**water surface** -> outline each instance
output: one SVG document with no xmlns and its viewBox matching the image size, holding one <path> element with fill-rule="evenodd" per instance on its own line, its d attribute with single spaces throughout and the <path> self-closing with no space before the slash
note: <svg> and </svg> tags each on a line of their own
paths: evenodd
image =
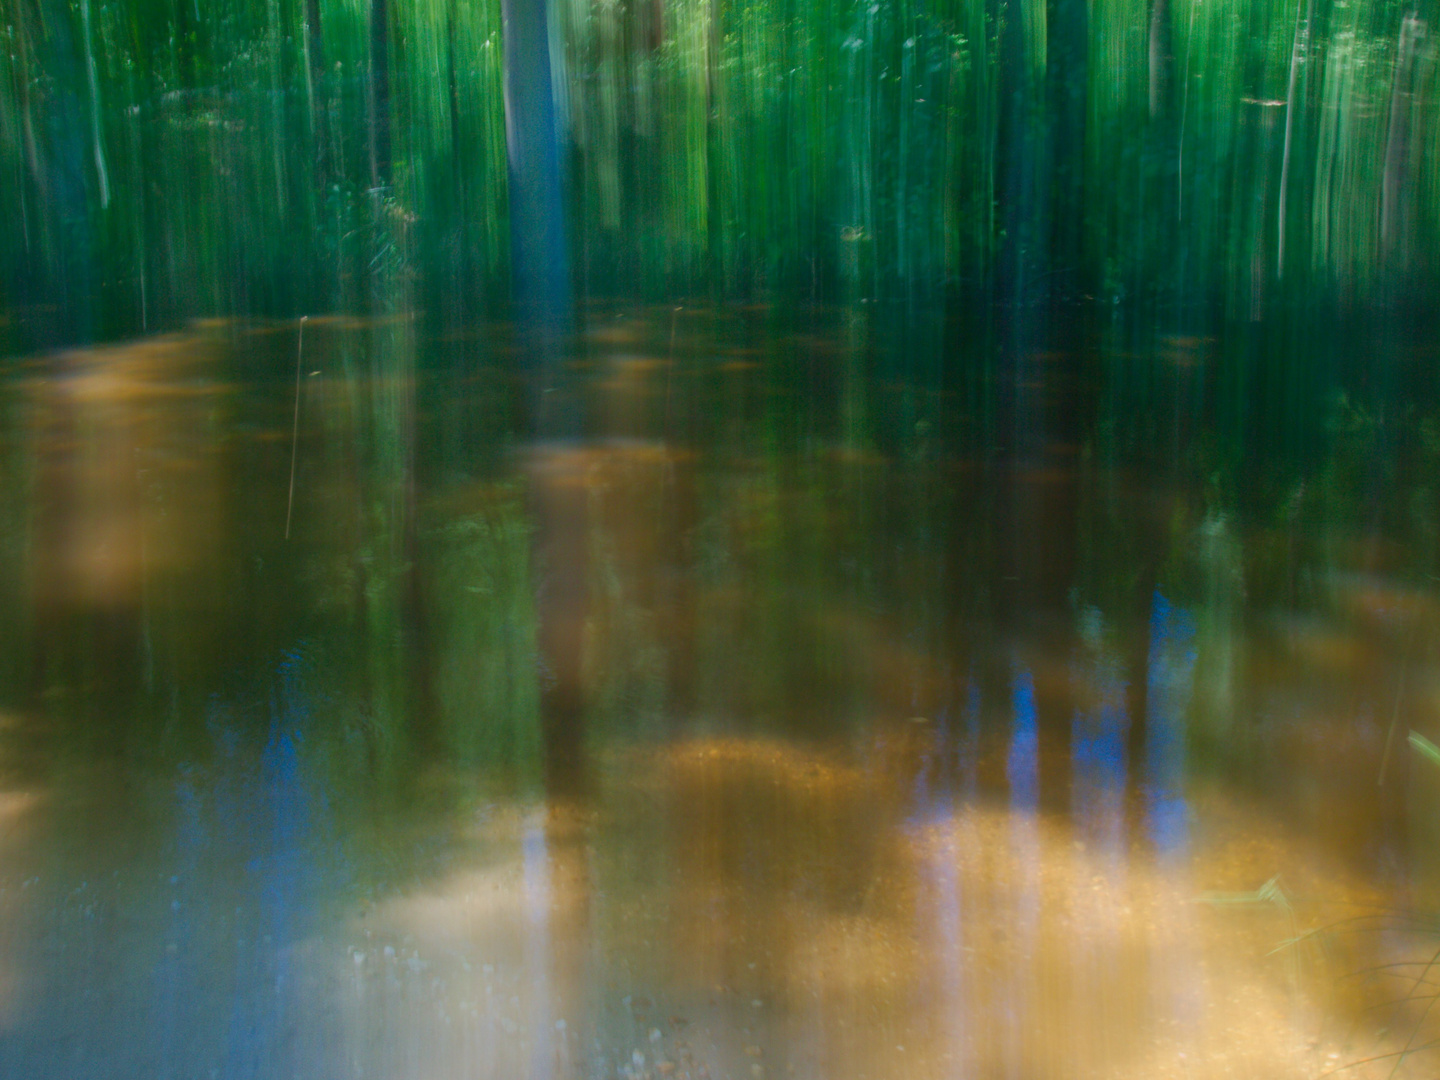
<svg viewBox="0 0 1440 1080">
<path fill-rule="evenodd" d="M 0 1062 L 8 1075 L 205 1077 L 1277 1077 L 1423 1075 L 1432 1067 L 1433 846 L 1440 774 L 1409 737 L 1440 738 L 1437 602 L 1423 438 L 1392 486 L 1377 471 L 1402 439 L 1358 403 L 1336 398 L 1315 442 L 1268 471 L 1251 469 L 1188 394 L 1196 369 L 1228 363 L 1218 343 L 1179 338 L 1147 344 L 1169 441 L 1147 438 L 1104 374 L 1137 361 L 1112 342 L 1073 344 L 1026 359 L 1027 381 L 991 413 L 973 407 L 975 385 L 875 360 L 841 318 L 798 333 L 761 317 L 664 309 L 597 311 L 544 380 L 515 378 L 517 340 L 502 327 L 428 343 L 408 320 L 205 325 L 164 337 L 17 363 L 0 391 L 3 567 L 0 571 Z"/>
</svg>

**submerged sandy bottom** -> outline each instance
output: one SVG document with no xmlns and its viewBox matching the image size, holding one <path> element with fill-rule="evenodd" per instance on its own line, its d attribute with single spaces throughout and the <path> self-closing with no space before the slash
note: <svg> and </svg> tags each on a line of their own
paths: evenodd
<svg viewBox="0 0 1440 1080">
<path fill-rule="evenodd" d="M 1336 868 L 1302 864 L 1307 855 L 1276 832 L 1243 831 L 1233 808 L 1217 804 L 1190 849 L 1161 858 L 1118 844 L 1118 822 L 1074 823 L 998 806 L 954 805 L 905 814 L 880 775 L 767 742 L 699 742 L 612 760 L 593 812 L 514 807 L 489 811 L 475 827 L 491 857 L 388 899 L 348 924 L 330 952 L 333 972 L 314 969 L 344 1018 L 342 1044 L 357 1075 L 478 1076 L 911 1078 L 916 1077 L 1311 1077 L 1345 1064 L 1349 1075 L 1388 1075 L 1393 1059 L 1356 1067 L 1359 1059 L 1394 1048 L 1349 1013 L 1356 999 L 1337 992 L 1356 956 L 1336 934 L 1290 942 L 1318 923 L 1358 910 L 1337 901 L 1374 902 Z M 1285 864 L 1294 884 L 1261 888 Z M 1292 893 L 1327 888 L 1325 906 Z"/>
<path fill-rule="evenodd" d="M 7 955 L 0 968 L 0 1063 L 11 1076 L 701 1078 L 822 1077 L 834 1080 L 934 1077 L 1312 1077 L 1402 1045 L 1419 1015 L 1364 1013 L 1377 988 L 1346 976 L 1364 964 L 1419 957 L 1424 940 L 1338 933 L 1287 941 L 1377 904 L 1378 897 L 1299 843 L 1217 795 L 1194 801 L 1189 844 L 1164 856 L 1124 841 L 1126 804 L 1112 798 L 1077 822 L 960 798 L 916 800 L 879 761 L 854 762 L 765 740 L 700 740 L 606 757 L 585 808 L 505 802 L 474 793 L 438 822 L 357 836 L 353 843 L 382 847 L 394 873 L 379 889 L 347 890 L 320 845 L 254 847 L 210 828 L 204 860 L 185 863 L 176 841 L 105 840 L 108 855 L 59 838 L 38 795 L 5 798 L 7 869 L 0 904 Z M 23 851 L 40 841 L 72 847 L 72 863 L 38 862 Z M 1392 1058 L 1346 1069 L 1346 1076 L 1389 1076 Z M 1396 1075 L 1425 1075 L 1433 1055 L 1419 1054 Z"/>
</svg>

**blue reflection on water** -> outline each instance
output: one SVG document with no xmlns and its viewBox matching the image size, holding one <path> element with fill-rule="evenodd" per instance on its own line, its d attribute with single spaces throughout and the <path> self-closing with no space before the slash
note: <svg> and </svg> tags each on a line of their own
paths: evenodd
<svg viewBox="0 0 1440 1080">
<path fill-rule="evenodd" d="M 531 1080 L 544 1080 L 554 1074 L 553 1029 L 549 964 L 550 960 L 551 873 L 550 856 L 546 835 L 546 811 L 542 807 L 531 813 L 525 823 L 522 840 L 523 890 L 527 919 L 527 939 L 525 943 L 525 960 L 530 998 L 530 1028 L 532 1033 L 528 1074 Z"/>
<path fill-rule="evenodd" d="M 1147 824 L 1152 841 L 1160 852 L 1169 855 L 1183 854 L 1188 844 L 1187 810 L 1183 789 L 1186 754 L 1186 725 L 1193 684 L 1193 674 L 1196 660 L 1194 620 L 1187 610 L 1172 606 L 1157 589 L 1153 599 L 1147 692 L 1145 785 Z"/>
<path fill-rule="evenodd" d="M 1020 669 L 1015 676 L 1013 691 L 1014 716 L 1011 741 L 1007 763 L 1007 772 L 1010 785 L 1012 809 L 1018 811 L 1034 811 L 1038 805 L 1038 730 L 1033 678 L 1028 670 Z"/>
<path fill-rule="evenodd" d="M 1127 748 L 1130 720 L 1126 705 L 1127 684 L 1118 661 L 1104 650 L 1104 621 L 1099 611 L 1091 607 L 1082 614 L 1082 623 L 1091 651 L 1077 663 L 1078 682 L 1090 688 L 1090 694 L 1075 712 L 1072 721 L 1072 813 L 1079 829 L 1102 851 L 1112 855 L 1122 852 L 1124 844 L 1123 800 L 1128 769 Z"/>
<path fill-rule="evenodd" d="M 233 858 L 247 852 L 242 890 L 255 915 L 236 919 L 243 936 L 237 943 L 233 995 L 223 1054 L 223 1077 L 263 1077 L 284 1065 L 296 1065 L 305 1048 L 324 1046 L 327 1037 L 301 997 L 294 948 L 311 930 L 318 897 L 334 891 L 346 877 L 343 860 L 327 839 L 326 799 L 306 766 L 304 744 L 315 723 L 310 678 L 313 662 L 303 641 L 282 658 L 269 700 L 270 727 L 258 760 L 258 776 L 230 746 L 214 783 L 213 816 Z M 307 1034 L 303 1045 L 294 1042 L 294 1032 L 303 1025 Z"/>
<path fill-rule="evenodd" d="M 1032 672 L 1016 665 L 1012 693 L 1013 714 L 1012 731 L 1007 763 L 1011 807 L 1010 828 L 1014 867 L 1011 908 L 1015 915 L 1016 954 L 1026 967 L 1006 981 L 1004 1064 L 1007 1077 L 1019 1077 L 1027 1074 L 1027 1034 L 1025 1019 L 1029 1011 L 1030 981 L 1028 977 L 1037 939 L 1040 910 L 1040 840 L 1038 820 L 1039 752 L 1037 703 Z"/>
</svg>

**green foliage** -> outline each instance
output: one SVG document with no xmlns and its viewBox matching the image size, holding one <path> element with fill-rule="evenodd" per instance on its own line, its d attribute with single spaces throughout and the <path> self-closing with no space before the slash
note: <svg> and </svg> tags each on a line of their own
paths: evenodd
<svg viewBox="0 0 1440 1080">
<path fill-rule="evenodd" d="M 567 148 L 577 284 L 586 294 L 625 291 L 932 301 L 960 292 L 987 295 L 997 270 L 1018 251 L 1021 293 L 1002 282 L 1001 299 L 1025 301 L 1051 293 L 1199 306 L 1237 321 L 1262 317 L 1278 303 L 1327 307 L 1432 293 L 1440 235 L 1440 127 L 1436 38 L 1419 10 L 1388 0 L 1211 0 L 1052 2 L 789 0 L 742 4 L 713 0 L 552 0 L 561 139 Z M 6 294 L 33 339 L 116 336 L 202 314 L 355 310 L 369 293 L 345 288 L 371 265 L 345 261 L 347 210 L 375 189 L 414 225 L 405 253 L 420 279 L 416 300 L 454 320 L 503 300 L 508 288 L 508 188 L 499 0 L 405 0 L 374 8 L 360 0 L 224 0 L 218 3 L 10 0 L 0 33 L 0 182 L 9 211 L 0 223 Z M 373 56 L 372 11 L 388 11 L 387 55 Z M 388 160 L 375 158 L 375 132 L 380 121 L 393 133 Z M 383 58 L 391 90 L 382 101 L 369 88 Z"/>
</svg>

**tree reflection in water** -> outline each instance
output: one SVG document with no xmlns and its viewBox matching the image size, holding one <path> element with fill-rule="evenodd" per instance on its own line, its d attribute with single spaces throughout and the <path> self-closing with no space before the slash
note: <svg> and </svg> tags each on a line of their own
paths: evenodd
<svg viewBox="0 0 1440 1080">
<path fill-rule="evenodd" d="M 476 449 L 419 418 L 500 404 L 494 371 L 455 386 L 402 319 L 308 321 L 293 530 L 284 538 L 297 325 L 236 324 L 34 363 L 4 385 L 0 470 L 24 495 L 0 506 L 4 723 L 1 727 L 0 1070 L 18 1075 L 609 1076 L 1304 1076 L 1396 1047 L 1363 1010 L 1388 997 L 1381 980 L 1340 976 L 1418 956 L 1425 934 L 1342 921 L 1425 898 L 1435 870 L 1423 840 L 1436 778 L 1397 756 L 1377 789 L 1390 717 L 1421 732 L 1434 725 L 1429 646 L 1440 627 L 1431 587 L 1403 568 L 1426 534 L 1396 526 L 1383 560 L 1373 555 L 1363 476 L 1322 458 L 1323 512 L 1279 484 L 1283 505 L 1200 464 L 1158 467 L 1070 415 L 1027 469 L 989 460 L 967 430 L 898 426 L 851 409 L 855 393 L 924 402 L 935 388 L 865 381 L 852 352 L 811 339 L 816 373 L 797 389 L 791 339 L 672 310 L 598 321 L 565 363 L 581 434 L 537 442 L 507 419 Z M 1210 895 L 1250 896 L 1278 874 L 1291 914 L 1272 904 L 1196 904 Z M 1416 1004 L 1389 1014 L 1391 1032 L 1430 1031 Z M 1294 934 L 1334 924 L 1326 952 Z M 680 417 L 690 437 L 658 438 Z"/>
</svg>

